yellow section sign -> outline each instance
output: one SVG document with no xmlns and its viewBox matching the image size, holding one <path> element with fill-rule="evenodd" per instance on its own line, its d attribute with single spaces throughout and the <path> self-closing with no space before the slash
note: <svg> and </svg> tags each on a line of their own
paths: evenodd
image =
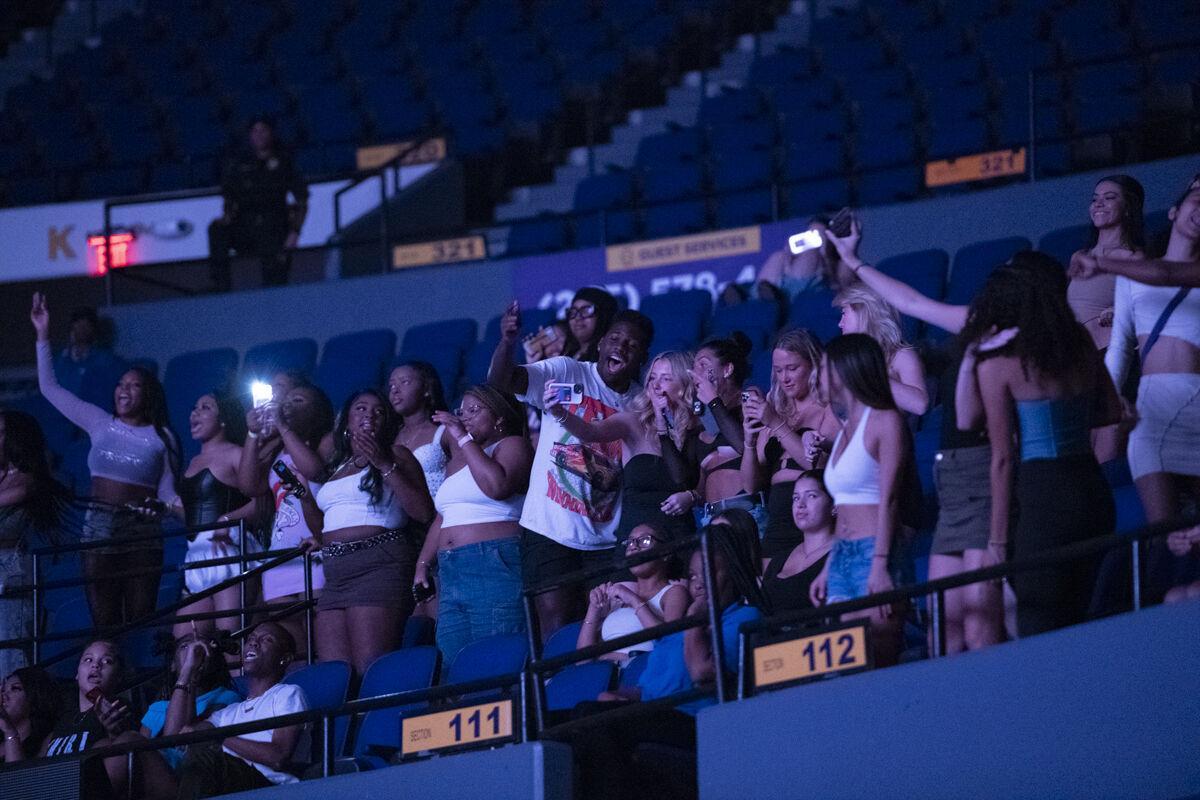
<svg viewBox="0 0 1200 800">
<path fill-rule="evenodd" d="M 860 669 L 868 666 L 868 654 L 866 642 L 865 625 L 857 625 L 787 641 L 755 647 L 753 652 L 755 688 L 760 688 L 838 672 Z"/>
<path fill-rule="evenodd" d="M 445 711 L 404 718 L 401 727 L 401 755 L 412 755 L 513 737 L 513 711 L 511 698 L 500 701 L 492 702 Z"/>
<path fill-rule="evenodd" d="M 613 272 L 649 268 L 694 261 L 761 252 L 761 233 L 759 225 L 707 233 L 675 237 L 606 247 L 606 271 Z"/>
<path fill-rule="evenodd" d="M 958 158 L 928 162 L 925 168 L 925 183 L 927 187 L 935 187 L 967 182 L 1024 174 L 1026 169 L 1026 148 L 1011 149 L 964 156 Z"/>
<path fill-rule="evenodd" d="M 484 237 L 480 235 L 395 246 L 392 252 L 392 269 L 399 269 L 436 264 L 469 261 L 486 258 L 487 254 Z"/>
<path fill-rule="evenodd" d="M 356 165 L 358 170 L 366 171 L 374 169 L 388 162 L 413 145 L 413 141 L 407 141 L 362 147 L 356 151 Z M 424 141 L 419 147 L 409 152 L 402 160 L 402 164 L 409 165 L 437 162 L 446 158 L 447 151 L 445 138 L 433 138 Z"/>
</svg>

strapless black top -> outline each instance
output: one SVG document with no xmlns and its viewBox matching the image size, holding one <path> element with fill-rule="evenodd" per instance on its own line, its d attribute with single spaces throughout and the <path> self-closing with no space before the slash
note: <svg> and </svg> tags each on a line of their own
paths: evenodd
<svg viewBox="0 0 1200 800">
<path fill-rule="evenodd" d="M 178 491 L 184 507 L 185 521 L 188 526 L 202 525 L 214 522 L 221 516 L 230 513 L 246 504 L 250 500 L 237 489 L 218 480 L 207 467 L 192 476 L 183 476 L 178 483 Z"/>
</svg>

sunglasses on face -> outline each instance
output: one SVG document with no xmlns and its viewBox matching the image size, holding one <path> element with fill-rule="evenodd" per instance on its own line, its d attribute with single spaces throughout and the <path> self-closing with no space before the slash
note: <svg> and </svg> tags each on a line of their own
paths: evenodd
<svg viewBox="0 0 1200 800">
<path fill-rule="evenodd" d="M 596 310 L 595 306 L 590 304 L 586 306 L 568 308 L 566 315 L 567 320 L 580 319 L 587 319 L 596 316 Z"/>
</svg>

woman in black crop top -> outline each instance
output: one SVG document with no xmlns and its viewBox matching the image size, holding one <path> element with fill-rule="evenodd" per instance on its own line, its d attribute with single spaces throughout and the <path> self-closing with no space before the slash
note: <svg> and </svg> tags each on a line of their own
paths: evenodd
<svg viewBox="0 0 1200 800">
<path fill-rule="evenodd" d="M 823 347 L 812 334 L 802 329 L 792 329 L 780 335 L 772 351 L 772 376 L 770 389 L 765 398 L 757 388 L 751 387 L 743 404 L 747 421 L 752 427 L 753 447 L 747 449 L 741 468 L 744 490 L 753 493 L 766 489 L 768 520 L 763 541 L 763 559 L 787 555 L 800 541 L 801 536 L 792 519 L 793 484 L 802 470 L 822 468 L 838 428 L 838 422 L 830 407 L 820 401 L 816 387 Z"/>
<path fill-rule="evenodd" d="M 813 607 L 810 592 L 811 584 L 824 568 L 834 541 L 834 521 L 836 512 L 832 499 L 824 485 L 822 472 L 818 470 L 806 470 L 794 482 L 792 509 L 793 522 L 801 533 L 801 540 L 790 552 L 769 559 L 762 582 L 763 593 L 769 601 L 773 612 L 790 611 Z"/>
<path fill-rule="evenodd" d="M 219 521 L 249 519 L 254 513 L 254 502 L 238 490 L 238 468 L 246 433 L 244 410 L 236 398 L 216 392 L 210 392 L 198 398 L 190 415 L 190 433 L 201 445 L 200 453 L 192 459 L 178 485 L 184 519 L 188 526 L 203 525 Z M 185 563 L 232 556 L 239 552 L 236 527 L 205 531 L 194 535 L 189 542 Z M 243 570 L 235 563 L 220 566 L 202 567 L 185 572 L 186 592 L 196 593 L 239 574 Z M 236 610 L 240 602 L 239 588 L 234 586 L 183 608 L 181 614 Z M 208 620 L 196 623 L 204 635 L 213 635 L 216 628 L 232 631 L 238 626 L 238 616 L 232 615 L 214 621 Z M 173 635 L 178 638 L 192 632 L 192 623 L 177 623 Z M 260 545 L 247 533 L 246 550 L 252 552 L 260 550 Z"/>
</svg>

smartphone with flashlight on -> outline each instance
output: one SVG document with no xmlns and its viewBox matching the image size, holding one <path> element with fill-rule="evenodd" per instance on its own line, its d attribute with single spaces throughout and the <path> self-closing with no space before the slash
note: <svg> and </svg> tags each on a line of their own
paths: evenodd
<svg viewBox="0 0 1200 800">
<path fill-rule="evenodd" d="M 822 237 L 819 231 L 813 230 L 807 230 L 790 237 L 788 241 L 789 250 L 794 255 L 798 255 L 803 253 L 820 247 L 822 243 Z"/>
<path fill-rule="evenodd" d="M 270 384 L 256 380 L 251 383 L 250 387 L 253 409 L 262 409 L 261 414 L 263 422 L 263 433 L 268 435 L 273 427 L 274 419 L 273 410 L 271 406 L 273 399 L 273 390 Z"/>
</svg>

